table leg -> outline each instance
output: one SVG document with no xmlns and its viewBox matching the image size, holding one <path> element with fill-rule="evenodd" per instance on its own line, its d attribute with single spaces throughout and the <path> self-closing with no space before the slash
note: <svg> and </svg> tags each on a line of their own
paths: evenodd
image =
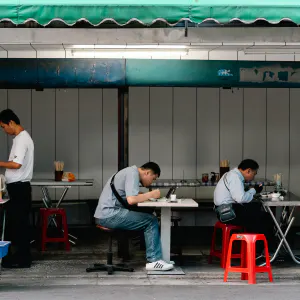
<svg viewBox="0 0 300 300">
<path fill-rule="evenodd" d="M 171 208 L 169 207 L 162 207 L 161 210 L 161 240 L 162 250 L 163 260 L 164 260 L 169 263 L 170 261 L 170 249 L 171 243 L 170 245 L 171 239 Z"/>
<path fill-rule="evenodd" d="M 52 206 L 51 198 L 50 197 L 47 187 L 41 187 L 41 192 L 42 190 L 43 197 L 42 199 L 46 208 L 51 208 Z"/>
<path fill-rule="evenodd" d="M 3 220 L 2 233 L 1 240 L 4 241 L 5 229 L 6 214 L 6 212 L 4 208 L 3 211 Z"/>
<path fill-rule="evenodd" d="M 56 206 L 58 208 L 63 200 L 66 194 L 69 189 L 69 187 L 66 187 L 63 192 Z"/>
<path fill-rule="evenodd" d="M 286 239 L 285 234 L 284 235 L 272 211 L 268 205 L 267 208 L 267 209 L 271 216 L 278 231 L 282 241 L 286 247 L 291 257 L 295 263 L 300 264 L 300 261 L 296 258 L 291 249 Z M 278 252 L 282 244 L 281 241 L 280 243 L 277 250 L 276 249 L 276 253 Z M 292 218 L 291 221 L 287 229 L 288 231 L 290 227 L 291 226 L 291 222 L 294 220 Z M 274 260 L 272 257 L 272 261 Z"/>
<path fill-rule="evenodd" d="M 279 239 L 279 244 L 273 256 L 270 260 L 270 263 L 272 263 L 276 258 L 279 252 L 281 247 L 286 245 L 283 245 L 284 240 L 280 237 L 280 234 L 277 234 L 277 236 Z M 288 224 L 286 231 L 285 230 L 284 234 L 285 239 L 293 223 L 295 218 L 293 217 Z M 259 266 L 264 266 L 267 264 L 265 263 L 264 263 Z M 286 249 L 288 248 L 284 247 L 286 251 L 288 250 Z"/>
</svg>

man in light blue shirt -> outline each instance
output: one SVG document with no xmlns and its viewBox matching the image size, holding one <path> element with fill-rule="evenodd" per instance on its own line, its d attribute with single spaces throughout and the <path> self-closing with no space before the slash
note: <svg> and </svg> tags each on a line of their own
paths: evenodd
<svg viewBox="0 0 300 300">
<path fill-rule="evenodd" d="M 223 204 L 238 203 L 240 204 L 252 202 L 254 196 L 257 192 L 261 192 L 262 187 L 258 187 L 252 188 L 246 192 L 244 186 L 244 181 L 252 181 L 257 173 L 259 166 L 255 161 L 249 160 L 244 160 L 238 167 L 230 171 L 223 176 L 218 183 L 214 192 L 214 203 L 217 207 Z"/>
<path fill-rule="evenodd" d="M 145 187 L 150 186 L 154 180 L 160 176 L 160 168 L 155 162 L 149 162 L 140 167 L 133 166 L 125 168 L 118 172 L 108 180 L 102 191 L 94 216 L 97 224 L 111 229 L 136 230 L 141 230 L 144 232 L 146 248 L 146 254 L 148 262 L 146 265 L 146 270 L 154 270 L 167 271 L 173 269 L 173 264 L 163 261 L 158 222 L 156 217 L 152 214 L 130 210 L 131 207 L 139 203 L 146 201 L 151 198 L 160 198 L 160 191 L 157 189 L 143 194 L 139 192 L 140 184 Z M 113 181 L 116 193 L 114 192 L 111 184 L 113 178 Z"/>
<path fill-rule="evenodd" d="M 235 218 L 224 222 L 225 223 L 244 227 L 247 232 L 252 233 L 262 233 L 271 239 L 273 238 L 272 231 L 272 220 L 269 214 L 261 209 L 261 203 L 250 203 L 253 199 L 254 195 L 262 191 L 262 185 L 256 185 L 245 192 L 244 181 L 253 181 L 259 168 L 259 166 L 257 162 L 251 159 L 245 159 L 240 163 L 238 167 L 224 174 L 216 186 L 214 193 L 214 203 L 217 208 L 224 204 L 231 204 L 236 216 Z M 217 212 L 217 216 L 220 221 L 220 217 Z"/>
</svg>

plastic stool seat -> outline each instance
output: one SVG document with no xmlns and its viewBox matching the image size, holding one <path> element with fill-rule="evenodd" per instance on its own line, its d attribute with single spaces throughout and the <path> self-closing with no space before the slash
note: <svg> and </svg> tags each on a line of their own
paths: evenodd
<svg viewBox="0 0 300 300">
<path fill-rule="evenodd" d="M 248 280 L 249 284 L 256 284 L 256 273 L 260 273 L 267 272 L 269 277 L 269 281 L 272 282 L 273 280 L 268 248 L 266 237 L 262 234 L 233 234 L 230 240 L 225 271 L 224 276 L 224 282 L 226 282 L 228 277 L 228 272 L 236 272 L 241 273 L 241 280 Z M 241 265 L 237 267 L 231 267 L 232 249 L 232 245 L 234 241 L 242 241 L 241 254 Z M 263 241 L 265 250 L 266 260 L 266 266 L 256 266 L 256 241 Z"/>
<path fill-rule="evenodd" d="M 113 232 L 114 230 L 115 229 L 108 228 L 101 225 L 96 225 L 97 228 L 106 232 Z"/>
<path fill-rule="evenodd" d="M 220 264 L 223 269 L 225 268 L 228 249 L 230 238 L 232 231 L 243 231 L 243 227 L 234 225 L 226 224 L 223 223 L 219 221 L 215 223 L 212 240 L 209 258 L 208 263 L 211 264 L 213 259 L 211 258 L 216 257 L 220 258 Z M 222 229 L 222 246 L 221 250 L 216 249 L 216 234 L 218 229 Z M 241 254 L 234 254 L 233 253 L 232 258 L 241 258 Z"/>
<path fill-rule="evenodd" d="M 55 242 L 61 242 L 65 243 L 65 247 L 68 252 L 70 249 L 70 245 L 68 237 L 68 230 L 66 214 L 65 210 L 62 208 L 42 208 L 40 209 L 41 221 L 41 250 L 44 251 L 46 250 L 46 243 Z M 52 217 L 56 224 L 57 228 L 61 230 L 64 236 L 60 237 L 51 237 L 47 236 L 47 231 L 48 227 L 49 217 Z M 60 221 L 58 217 L 58 216 L 60 216 Z"/>
</svg>

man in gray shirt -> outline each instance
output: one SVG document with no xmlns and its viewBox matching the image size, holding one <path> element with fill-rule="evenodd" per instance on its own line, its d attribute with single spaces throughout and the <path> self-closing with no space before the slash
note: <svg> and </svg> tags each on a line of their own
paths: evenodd
<svg viewBox="0 0 300 300">
<path fill-rule="evenodd" d="M 151 186 L 149 185 L 160 176 L 160 168 L 155 162 L 149 162 L 138 168 L 135 166 L 128 167 L 118 172 L 113 179 L 116 191 L 120 196 L 124 205 L 118 200 L 111 187 L 112 176 L 105 185 L 100 196 L 99 202 L 94 215 L 97 224 L 112 229 L 135 230 L 140 230 L 144 231 L 146 247 L 146 255 L 148 262 L 146 265 L 146 270 L 158 270 L 165 271 L 173 269 L 173 265 L 162 260 L 162 254 L 158 222 L 156 217 L 152 214 L 134 211 L 130 210 L 130 206 L 146 201 L 150 198 L 160 198 L 160 190 L 154 190 L 143 194 L 139 192 L 139 185 L 141 183 L 145 187 Z"/>
</svg>

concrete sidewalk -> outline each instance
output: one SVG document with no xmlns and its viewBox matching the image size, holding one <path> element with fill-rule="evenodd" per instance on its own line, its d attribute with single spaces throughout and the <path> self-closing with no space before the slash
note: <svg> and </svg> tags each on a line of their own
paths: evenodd
<svg viewBox="0 0 300 300">
<path fill-rule="evenodd" d="M 0 277 L 0 286 L 12 284 L 37 285 L 100 285 L 98 284 L 117 285 L 129 284 L 138 285 L 147 285 L 151 284 L 160 285 L 176 285 L 199 284 L 214 282 L 217 284 L 223 284 L 223 280 L 224 270 L 220 268 L 220 264 L 217 260 L 211 265 L 207 264 L 209 249 L 209 245 L 196 246 L 183 248 L 184 259 L 184 264 L 182 268 L 186 275 L 168 275 L 168 273 L 160 276 L 148 275 L 145 269 L 145 251 L 140 249 L 136 243 L 130 243 L 131 253 L 134 255 L 128 264 L 136 270 L 132 273 L 115 272 L 112 276 L 105 272 L 91 273 L 86 273 L 86 268 L 96 263 L 105 263 L 107 244 L 107 239 L 103 237 L 95 239 L 92 234 L 89 238 L 85 230 L 79 238 L 77 245 L 72 247 L 70 252 L 63 251 L 63 247 L 50 244 L 46 252 L 39 252 L 33 244 L 33 249 L 34 263 L 30 269 L 2 269 Z M 276 263 L 272 267 L 274 282 L 295 282 L 300 281 L 300 266 L 288 260 L 288 261 Z M 229 282 L 233 284 L 248 284 L 240 281 L 240 275 L 236 274 L 230 274 L 229 278 Z M 257 274 L 257 283 L 268 284 L 267 274 Z M 115 240 L 113 244 L 114 254 L 114 263 L 118 263 L 117 254 L 117 245 Z"/>
<path fill-rule="evenodd" d="M 84 258 L 79 259 L 57 260 L 46 260 L 35 262 L 30 269 L 2 269 L 1 278 L 1 285 L 11 284 L 24 285 L 107 285 L 165 285 L 182 285 L 211 283 L 218 284 L 223 284 L 223 278 L 224 272 L 217 262 L 209 266 L 204 259 L 199 262 L 189 262 L 182 268 L 186 275 L 155 275 L 147 275 L 143 261 L 135 261 L 129 265 L 135 268 L 135 272 L 131 273 L 116 272 L 112 275 L 107 275 L 107 272 L 90 273 L 86 273 L 86 268 L 97 261 L 94 257 Z M 273 271 L 274 283 L 289 283 L 300 282 L 300 266 L 291 265 L 279 265 L 272 268 Z M 239 274 L 230 274 L 229 279 L 229 284 L 247 284 L 247 282 L 241 282 Z M 268 278 L 267 274 L 257 274 L 257 283 L 264 284 L 268 284 Z"/>
<path fill-rule="evenodd" d="M 66 299 L 79 300 L 83 299 L 87 300 L 91 299 L 112 300 L 120 299 L 125 300 L 138 300 L 142 299 L 149 300 L 177 300 L 181 299 L 196 300 L 209 300 L 213 299 L 224 300 L 270 300 L 297 299 L 299 295 L 299 282 L 293 284 L 281 283 L 282 284 L 266 285 L 262 284 L 254 285 L 219 285 L 212 283 L 198 285 L 190 284 L 182 286 L 166 285 L 145 285 L 141 286 L 133 285 L 106 285 L 100 284 L 96 286 L 86 285 L 45 286 L 22 286 L 10 285 L 4 286 L 0 284 L 0 294 L 1 300 L 30 300 L 34 299 L 53 300 L 64 300 Z"/>
</svg>

